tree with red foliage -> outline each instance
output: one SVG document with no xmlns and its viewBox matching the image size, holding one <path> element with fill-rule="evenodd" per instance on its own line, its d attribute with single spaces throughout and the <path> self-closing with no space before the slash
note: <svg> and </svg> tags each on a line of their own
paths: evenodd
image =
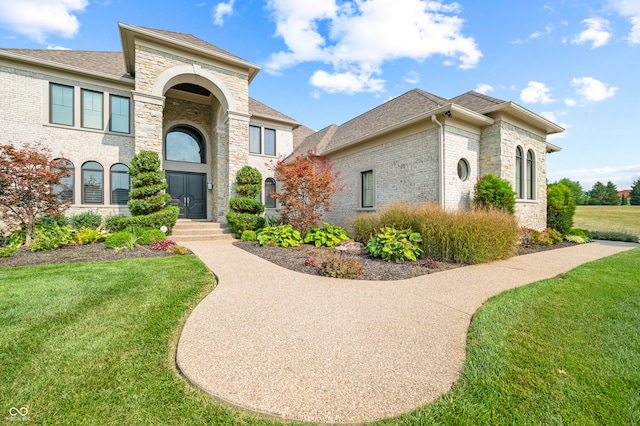
<svg viewBox="0 0 640 426">
<path fill-rule="evenodd" d="M 69 175 L 69 170 L 65 163 L 49 159 L 50 151 L 40 144 L 26 145 L 21 149 L 9 144 L 0 146 L 0 217 L 5 224 L 12 227 L 24 226 L 26 230 L 26 244 L 30 242 L 32 232 L 38 216 L 43 215 L 60 216 L 72 201 L 68 200 L 60 200 L 58 196 L 52 192 L 52 185 L 58 185 L 63 186 L 62 180 Z"/>
<path fill-rule="evenodd" d="M 344 185 L 338 172 L 333 173 L 332 164 L 328 158 L 316 155 L 315 151 L 308 151 L 306 155 L 298 155 L 292 162 L 285 159 L 279 160 L 273 167 L 275 178 L 281 185 L 280 190 L 272 193 L 272 197 L 280 202 L 282 206 L 281 212 L 281 221 L 290 224 L 296 229 L 304 233 L 310 230 L 312 226 L 319 226 L 323 211 L 330 211 L 331 199 L 335 193 L 343 189 Z"/>
</svg>

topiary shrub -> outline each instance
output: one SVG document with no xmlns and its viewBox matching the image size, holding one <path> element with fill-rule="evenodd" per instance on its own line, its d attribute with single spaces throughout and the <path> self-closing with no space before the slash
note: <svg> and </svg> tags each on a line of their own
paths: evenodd
<svg viewBox="0 0 640 426">
<path fill-rule="evenodd" d="M 116 222 L 116 229 L 122 231 L 131 228 L 159 229 L 163 226 L 167 227 L 169 234 L 175 224 L 179 215 L 179 208 L 176 206 L 165 206 L 162 210 L 148 215 L 136 216 L 128 216 L 119 218 Z"/>
<path fill-rule="evenodd" d="M 241 196 L 249 198 L 253 198 L 260 194 L 262 189 L 262 175 L 256 168 L 246 165 L 237 172 L 235 190 Z"/>
<path fill-rule="evenodd" d="M 132 189 L 129 194 L 130 198 L 127 204 L 130 211 L 133 216 L 146 215 L 160 211 L 171 199 L 170 195 L 164 192 L 168 186 L 166 181 L 164 172 L 160 168 L 161 165 L 158 153 L 151 151 L 141 150 L 131 161 L 129 172 L 132 177 Z"/>
<path fill-rule="evenodd" d="M 260 214 L 264 212 L 265 208 L 263 203 L 253 198 L 243 197 L 235 197 L 231 198 L 229 204 L 230 208 L 239 213 Z"/>
<path fill-rule="evenodd" d="M 288 247 L 296 247 L 302 245 L 302 238 L 299 231 L 294 229 L 291 225 L 279 225 L 262 228 L 257 234 L 257 246 L 275 246 L 287 248 Z"/>
<path fill-rule="evenodd" d="M 316 247 L 324 246 L 333 247 L 339 244 L 343 241 L 348 241 L 350 238 L 344 229 L 338 226 L 331 225 L 328 223 L 324 222 L 322 227 L 312 227 L 310 231 L 305 235 L 304 240 L 305 243 L 314 243 Z"/>
<path fill-rule="evenodd" d="M 576 208 L 573 196 L 569 188 L 562 183 L 549 185 L 547 189 L 547 226 L 556 230 L 564 235 L 570 230 L 573 224 L 573 218 Z"/>
<path fill-rule="evenodd" d="M 486 174 L 479 179 L 474 188 L 474 192 L 473 205 L 479 208 L 494 208 L 505 211 L 511 214 L 515 214 L 515 191 L 513 191 L 509 182 L 493 174 Z"/>
<path fill-rule="evenodd" d="M 69 217 L 68 221 L 71 226 L 76 229 L 80 229 L 84 227 L 93 228 L 98 228 L 102 223 L 102 216 L 94 211 L 87 211 L 82 213 L 76 214 Z"/>
<path fill-rule="evenodd" d="M 143 231 L 139 238 L 138 244 L 143 245 L 150 245 L 156 242 L 166 240 L 165 234 L 161 230 L 157 229 L 148 229 Z"/>
<path fill-rule="evenodd" d="M 423 251 L 420 247 L 422 239 L 419 233 L 408 230 L 398 230 L 389 227 L 385 227 L 371 237 L 368 242 L 365 251 L 374 257 L 379 257 L 388 261 L 402 262 L 408 260 L 415 261 Z"/>
<path fill-rule="evenodd" d="M 252 214 L 245 213 L 229 212 L 226 216 L 227 222 L 229 225 L 236 238 L 241 238 L 243 231 L 250 230 L 256 231 L 265 227 L 266 220 L 263 217 Z"/>
</svg>

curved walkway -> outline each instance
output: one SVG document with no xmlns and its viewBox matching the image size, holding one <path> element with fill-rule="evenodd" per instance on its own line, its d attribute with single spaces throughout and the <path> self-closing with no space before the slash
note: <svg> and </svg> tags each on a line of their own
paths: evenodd
<svg viewBox="0 0 640 426">
<path fill-rule="evenodd" d="M 340 280 L 303 274 L 281 268 L 232 245 L 232 241 L 184 243 L 218 276 L 218 287 L 198 305 L 187 320 L 177 347 L 177 364 L 187 379 L 214 397 L 240 408 L 284 419 L 331 423 L 344 422 L 355 423 L 371 421 L 404 413 L 426 404 L 448 391 L 457 378 L 464 362 L 467 330 L 473 313 L 491 296 L 506 290 L 565 272 L 581 264 L 637 247 L 628 243 L 598 242 L 526 255 L 487 264 L 465 267 L 400 281 L 366 281 Z"/>
</svg>

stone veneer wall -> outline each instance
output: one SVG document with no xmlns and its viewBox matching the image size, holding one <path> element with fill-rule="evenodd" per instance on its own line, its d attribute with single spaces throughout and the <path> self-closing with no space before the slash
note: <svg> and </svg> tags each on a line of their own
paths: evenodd
<svg viewBox="0 0 640 426">
<path fill-rule="evenodd" d="M 10 66 L 0 65 L 0 143 L 21 146 L 28 143 L 40 142 L 49 147 L 53 157 L 65 158 L 72 162 L 75 168 L 74 179 L 74 203 L 67 212 L 67 215 L 93 210 L 103 215 L 114 214 L 128 214 L 127 205 L 111 205 L 110 200 L 110 167 L 118 163 L 129 164 L 135 150 L 134 136 L 105 131 L 80 128 L 80 88 L 104 92 L 105 112 L 108 113 L 108 95 L 113 94 L 121 96 L 130 96 L 130 88 L 123 84 L 106 85 L 104 82 L 87 79 L 73 78 L 20 69 Z M 53 125 L 49 123 L 49 82 L 75 86 L 74 97 L 75 121 L 74 126 Z M 88 161 L 98 161 L 103 167 L 104 204 L 81 204 L 81 166 Z M 108 123 L 105 118 L 104 127 L 108 129 Z"/>
<path fill-rule="evenodd" d="M 351 230 L 351 222 L 358 215 L 379 210 L 388 203 L 396 201 L 423 202 L 439 203 L 439 161 L 438 128 L 423 126 L 412 133 L 390 139 L 377 141 L 358 149 L 337 154 L 331 157 L 335 170 L 339 170 L 346 186 L 344 190 L 335 195 L 332 204 L 332 211 L 324 213 L 324 220 Z M 361 172 L 373 170 L 375 186 L 374 193 L 374 209 L 360 209 L 361 192 L 360 187 Z"/>
<path fill-rule="evenodd" d="M 498 120 L 492 125 L 484 128 L 481 135 L 480 152 L 480 175 L 491 173 L 495 174 L 510 182 L 515 188 L 515 154 L 516 146 L 521 146 L 525 155 L 530 148 L 534 152 L 535 160 L 535 172 L 536 188 L 534 200 L 516 200 L 516 215 L 521 226 L 541 230 L 546 227 L 546 145 L 545 138 L 503 120 Z"/>
</svg>

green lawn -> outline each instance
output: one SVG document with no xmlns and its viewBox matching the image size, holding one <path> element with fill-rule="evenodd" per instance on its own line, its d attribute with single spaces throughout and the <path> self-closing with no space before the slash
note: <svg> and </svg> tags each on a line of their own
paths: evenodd
<svg viewBox="0 0 640 426">
<path fill-rule="evenodd" d="M 274 420 L 261 419 L 227 408 L 190 386 L 175 369 L 173 357 L 176 339 L 188 313 L 215 285 L 212 274 L 193 256 L 0 269 L 0 398 L 6 418 L 10 407 L 29 407 L 29 424 L 217 424 L 229 425 L 280 424 Z M 640 418 L 640 310 L 640 248 L 583 266 L 558 278 L 515 289 L 492 298 L 475 315 L 470 328 L 468 358 L 457 386 L 436 402 L 407 415 L 385 421 L 379 424 L 581 424 L 636 424 Z"/>
<path fill-rule="evenodd" d="M 621 231 L 630 233 L 636 235 L 640 235 L 640 206 L 577 206 L 574 218 L 574 227 L 594 231 Z"/>
</svg>

